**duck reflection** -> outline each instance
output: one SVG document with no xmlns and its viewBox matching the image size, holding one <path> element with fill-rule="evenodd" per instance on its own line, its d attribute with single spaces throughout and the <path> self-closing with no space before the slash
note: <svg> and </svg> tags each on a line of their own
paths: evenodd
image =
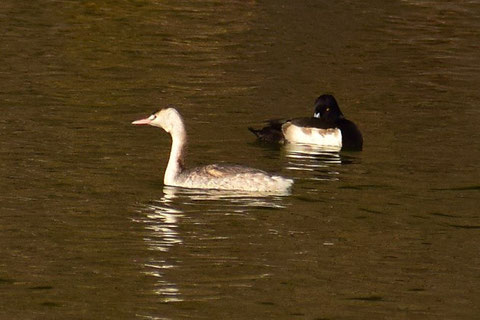
<svg viewBox="0 0 480 320">
<path fill-rule="evenodd" d="M 333 148 L 323 147 L 307 144 L 287 143 L 283 149 L 286 157 L 288 160 L 287 169 L 308 173 L 308 179 L 313 180 L 338 180 L 339 171 L 337 169 L 338 165 L 348 162 L 349 160 L 341 156 L 337 148 Z"/>
</svg>

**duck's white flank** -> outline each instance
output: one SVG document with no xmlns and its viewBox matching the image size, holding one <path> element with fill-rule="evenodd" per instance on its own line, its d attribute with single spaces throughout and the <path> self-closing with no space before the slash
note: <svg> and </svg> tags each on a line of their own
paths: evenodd
<svg viewBox="0 0 480 320">
<path fill-rule="evenodd" d="M 191 169 L 185 169 L 185 150 L 187 142 L 187 136 L 183 120 L 181 116 L 175 108 L 167 108 L 159 111 L 152 115 L 148 118 L 132 122 L 132 124 L 146 124 L 162 128 L 171 135 L 172 143 L 170 155 L 164 178 L 164 184 L 166 185 L 190 188 L 255 191 L 278 192 L 285 192 L 289 190 L 293 184 L 293 180 L 285 178 L 281 176 L 268 173 L 262 170 L 236 165 L 228 165 L 214 164 Z"/>
<path fill-rule="evenodd" d="M 312 144 L 329 147 L 340 148 L 342 147 L 342 135 L 341 130 L 337 128 L 325 129 L 306 127 L 297 126 L 289 122 L 287 122 L 282 126 L 282 130 L 286 140 L 290 142 L 299 143 Z"/>
</svg>

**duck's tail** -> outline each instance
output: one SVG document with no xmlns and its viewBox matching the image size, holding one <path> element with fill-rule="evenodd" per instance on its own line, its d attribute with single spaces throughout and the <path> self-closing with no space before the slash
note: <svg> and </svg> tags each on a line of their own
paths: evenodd
<svg viewBox="0 0 480 320">
<path fill-rule="evenodd" d="M 248 126 L 248 130 L 252 132 L 259 140 L 267 142 L 282 143 L 284 142 L 284 136 L 282 130 L 282 126 L 285 122 L 285 120 L 268 120 L 268 125 L 261 129 L 256 129 Z"/>
<path fill-rule="evenodd" d="M 255 129 L 251 127 L 247 128 L 261 141 L 275 143 L 282 143 L 284 140 L 284 136 L 281 130 L 278 130 L 274 128 L 270 127 L 265 127 L 261 129 Z"/>
<path fill-rule="evenodd" d="M 251 127 L 248 127 L 248 130 L 254 134 L 256 136 L 258 137 L 256 138 L 261 138 L 261 129 L 255 129 Z"/>
</svg>

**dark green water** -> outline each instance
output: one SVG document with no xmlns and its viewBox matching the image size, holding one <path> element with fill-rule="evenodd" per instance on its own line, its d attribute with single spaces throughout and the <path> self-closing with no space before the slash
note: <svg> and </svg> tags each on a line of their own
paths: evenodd
<svg viewBox="0 0 480 320">
<path fill-rule="evenodd" d="M 474 1 L 151 1 L 3 1 L 0 5 L 0 319 L 475 319 L 480 315 L 480 236 L 479 199 L 480 5 Z M 130 122 L 168 104 L 175 104 L 186 119 L 190 142 L 188 162 L 191 166 L 216 162 L 232 162 L 278 172 L 295 179 L 295 187 L 289 197 L 243 195 L 238 193 L 182 190 L 164 187 L 162 181 L 171 139 L 160 129 L 131 127 Z M 275 148 L 258 144 L 246 128 L 271 118 L 311 115 L 314 99 L 326 91 L 335 94 L 345 115 L 359 125 L 365 138 L 364 151 L 333 154 L 288 146 Z"/>
</svg>

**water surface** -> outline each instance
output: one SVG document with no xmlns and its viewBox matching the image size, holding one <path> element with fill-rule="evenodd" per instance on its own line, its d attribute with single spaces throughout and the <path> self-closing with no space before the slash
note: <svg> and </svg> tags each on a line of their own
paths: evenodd
<svg viewBox="0 0 480 320">
<path fill-rule="evenodd" d="M 301 3 L 284 1 L 66 1 L 22 2 L 6 0 L 0 4 L 0 83 L 0 301 L 0 319 L 66 318 L 77 319 L 449 319 L 476 319 L 479 313 L 480 259 L 478 249 L 480 222 L 478 214 L 479 160 L 480 6 L 476 1 L 305 1 Z M 133 127 L 130 122 L 168 104 L 175 104 L 185 118 L 190 139 L 188 165 L 216 162 L 238 163 L 276 172 L 296 179 L 291 196 L 257 195 L 234 192 L 203 191 L 164 187 L 162 179 L 171 139 L 160 129 Z M 334 153 L 307 147 L 262 145 L 245 128 L 260 125 L 265 119 L 310 115 L 315 98 L 326 91 L 335 94 L 345 115 L 360 126 L 365 140 L 364 151 Z"/>
</svg>

